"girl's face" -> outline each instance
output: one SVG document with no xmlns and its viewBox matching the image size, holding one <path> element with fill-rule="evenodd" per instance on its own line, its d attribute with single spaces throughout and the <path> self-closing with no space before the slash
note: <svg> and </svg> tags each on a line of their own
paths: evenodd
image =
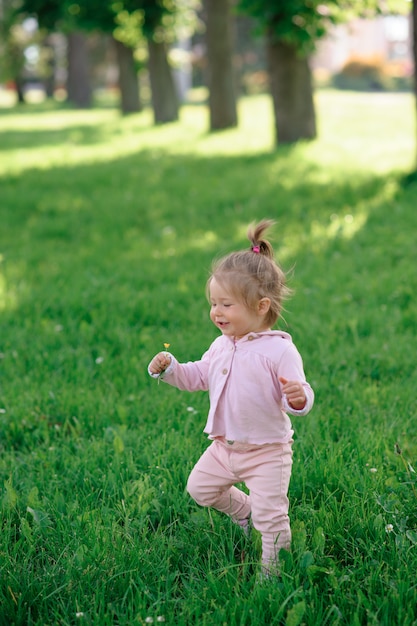
<svg viewBox="0 0 417 626">
<path fill-rule="evenodd" d="M 265 317 L 270 307 L 270 302 L 268 298 L 262 298 L 259 302 L 256 310 L 249 309 L 240 301 L 213 278 L 212 277 L 209 287 L 210 300 L 211 304 L 210 315 L 211 320 L 221 331 L 225 335 L 234 337 L 238 339 L 251 332 L 261 332 L 269 328 L 265 321 Z"/>
</svg>

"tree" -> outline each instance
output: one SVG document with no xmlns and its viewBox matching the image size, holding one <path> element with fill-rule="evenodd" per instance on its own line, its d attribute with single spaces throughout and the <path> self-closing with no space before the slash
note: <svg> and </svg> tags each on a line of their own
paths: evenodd
<svg viewBox="0 0 417 626">
<path fill-rule="evenodd" d="M 92 100 L 92 93 L 89 68 L 88 49 L 84 34 L 80 29 L 79 22 L 80 7 L 69 0 L 62 2 L 58 0 L 22 0 L 19 11 L 23 16 L 27 15 L 36 16 L 40 28 L 50 32 L 59 30 L 67 35 L 67 89 L 68 99 L 75 105 L 81 108 L 90 108 Z"/>
<path fill-rule="evenodd" d="M 232 25 L 229 0 L 204 0 L 206 31 L 205 39 L 207 48 L 208 74 L 209 103 L 210 117 L 210 130 L 217 130 L 237 126 L 236 89 L 232 57 L 233 44 Z"/>
<path fill-rule="evenodd" d="M 142 30 L 143 18 L 142 12 L 133 6 L 129 6 L 129 11 L 125 8 L 113 16 L 109 24 L 102 24 L 106 31 L 111 33 L 115 48 L 119 71 L 119 79 L 118 81 L 121 99 L 121 109 L 123 114 L 127 114 L 142 111 L 142 105 L 140 95 L 140 85 L 138 75 L 138 69 L 134 54 L 136 48 L 143 38 Z"/>
<path fill-rule="evenodd" d="M 70 30 L 67 35 L 67 93 L 68 99 L 71 103 L 80 108 L 90 108 L 92 104 L 92 90 L 90 74 L 90 68 L 87 37 L 83 31 L 79 30 Z"/>
<path fill-rule="evenodd" d="M 83 5 L 83 11 L 93 25 L 107 32 L 111 31 L 115 40 L 120 73 L 119 81 L 122 97 L 122 111 L 126 113 L 141 109 L 140 102 L 137 98 L 139 93 L 139 85 L 135 68 L 134 49 L 145 40 L 148 48 L 148 64 L 155 123 L 166 123 L 178 119 L 178 100 L 171 67 L 168 58 L 167 46 L 173 35 L 173 23 L 177 14 L 181 11 L 183 0 L 122 0 L 117 3 L 103 3 L 98 0 L 90 0 Z M 98 2 L 98 9 L 91 12 L 91 8 Z M 86 17 L 82 22 L 87 25 Z"/>
<path fill-rule="evenodd" d="M 140 41 L 145 40 L 147 45 L 148 57 L 148 64 L 154 120 L 156 124 L 168 123 L 178 119 L 179 102 L 171 65 L 169 58 L 169 46 L 177 37 L 179 30 L 191 30 L 195 21 L 195 4 L 197 0 L 123 0 L 123 11 L 119 11 L 117 18 L 118 23 L 124 22 L 131 16 L 140 16 L 140 29 L 138 24 L 136 44 Z M 124 36 L 122 32 L 120 39 Z M 125 28 L 125 33 L 129 32 Z"/>
<path fill-rule="evenodd" d="M 155 124 L 161 124 L 176 121 L 178 117 L 178 97 L 170 63 L 168 56 L 168 46 L 174 36 L 174 27 L 177 10 L 181 3 L 176 3 L 170 0 L 136 0 L 143 13 L 143 33 L 147 41 L 148 49 L 148 66 L 151 89 L 152 104 Z"/>
<path fill-rule="evenodd" d="M 30 37 L 23 27 L 21 18 L 18 15 L 18 4 L 13 0 L 0 0 L 0 81 L 11 81 L 14 85 L 19 103 L 25 103 L 23 84 L 23 72 L 25 64 L 24 50 L 29 43 Z"/>
<path fill-rule="evenodd" d="M 140 90 L 137 70 L 135 62 L 132 48 L 116 38 L 113 38 L 116 54 L 117 62 L 119 70 L 118 82 L 120 93 L 120 107 L 123 114 L 139 112 L 143 109 L 140 96 Z"/>
<path fill-rule="evenodd" d="M 118 42 L 116 47 L 119 66 L 119 84 L 121 95 L 121 109 L 125 113 L 141 110 L 137 73 L 133 55 L 133 47 L 137 42 L 131 43 L 131 24 L 137 22 L 137 11 L 131 16 L 122 0 L 118 3 L 99 0 L 86 0 L 82 3 L 76 3 L 71 0 L 22 0 L 20 10 L 22 14 L 35 15 L 41 28 L 51 32 L 58 30 L 67 36 L 68 45 L 67 66 L 67 85 L 68 99 L 80 107 L 91 107 L 92 97 L 91 79 L 89 68 L 89 55 L 87 34 L 96 31 L 112 35 Z M 123 15 L 124 19 L 118 21 L 119 15 Z"/>
<path fill-rule="evenodd" d="M 148 40 L 148 46 L 149 56 L 148 65 L 151 88 L 152 103 L 154 114 L 154 120 L 156 124 L 160 124 L 174 121 L 178 119 L 178 98 L 170 64 L 169 65 L 166 43 L 163 41 L 158 41 L 151 37 Z"/>
<path fill-rule="evenodd" d="M 238 0 L 238 10 L 257 19 L 259 29 L 265 36 L 267 49 L 268 67 L 270 86 L 274 109 L 276 142 L 285 143 L 292 143 L 301 139 L 313 139 L 316 135 L 316 118 L 313 97 L 313 86 L 309 58 L 315 47 L 316 42 L 327 34 L 331 26 L 355 16 L 372 16 L 382 12 L 381 3 L 375 0 L 288 0 L 279 3 L 275 0 Z M 405 0 L 387 0 L 384 4 L 384 10 L 388 12 L 406 4 Z"/>
<path fill-rule="evenodd" d="M 308 57 L 298 54 L 296 45 L 277 40 L 274 36 L 273 31 L 269 31 L 267 38 L 267 52 L 268 71 L 274 111 L 275 125 L 275 143 L 293 143 L 300 139 L 314 139 L 316 135 L 316 118 L 313 97 L 312 76 Z"/>
</svg>

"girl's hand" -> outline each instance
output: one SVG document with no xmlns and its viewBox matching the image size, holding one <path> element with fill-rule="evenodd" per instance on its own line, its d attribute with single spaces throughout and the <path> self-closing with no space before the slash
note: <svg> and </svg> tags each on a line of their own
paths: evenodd
<svg viewBox="0 0 417 626">
<path fill-rule="evenodd" d="M 166 352 L 160 352 L 154 357 L 149 365 L 149 369 L 152 374 L 160 374 L 164 372 L 171 363 L 171 356 Z"/>
<path fill-rule="evenodd" d="M 282 386 L 281 388 L 282 392 L 286 397 L 289 404 L 293 409 L 297 410 L 301 410 L 305 407 L 307 399 L 302 384 L 298 381 L 290 381 L 280 376 L 279 380 Z"/>
</svg>

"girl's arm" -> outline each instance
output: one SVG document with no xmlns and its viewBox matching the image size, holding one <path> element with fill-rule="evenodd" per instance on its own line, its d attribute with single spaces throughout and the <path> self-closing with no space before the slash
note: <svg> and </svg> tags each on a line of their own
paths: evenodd
<svg viewBox="0 0 417 626">
<path fill-rule="evenodd" d="M 284 354 L 279 366 L 278 377 L 281 386 L 282 402 L 282 408 L 292 414 L 305 415 L 311 410 L 314 402 L 314 393 L 305 376 L 302 359 L 294 344 L 291 344 Z"/>
<path fill-rule="evenodd" d="M 298 381 L 289 381 L 283 377 L 279 377 L 279 381 L 281 382 L 281 388 L 282 394 L 286 397 L 287 401 L 291 408 L 297 411 L 302 411 L 305 407 L 307 403 L 307 398 L 306 393 L 304 387 L 302 383 Z"/>
<path fill-rule="evenodd" d="M 208 353 L 205 353 L 200 361 L 184 363 L 179 363 L 175 357 L 170 353 L 166 352 L 160 352 L 153 358 L 148 367 L 148 371 L 150 375 L 182 390 L 194 391 L 201 390 L 208 390 L 208 378 L 209 360 Z"/>
</svg>

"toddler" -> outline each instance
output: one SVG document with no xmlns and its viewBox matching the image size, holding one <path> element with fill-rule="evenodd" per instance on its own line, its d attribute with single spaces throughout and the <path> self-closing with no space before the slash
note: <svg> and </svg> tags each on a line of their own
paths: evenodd
<svg viewBox="0 0 417 626">
<path fill-rule="evenodd" d="M 233 252 L 214 264 L 207 286 L 211 320 L 221 333 L 197 362 L 179 363 L 170 352 L 160 352 L 150 362 L 148 370 L 152 376 L 180 389 L 191 391 L 209 390 L 210 406 L 205 430 L 211 442 L 191 472 L 187 485 L 188 492 L 199 505 L 212 507 L 227 514 L 248 533 L 250 521 L 262 535 L 262 567 L 265 575 L 278 571 L 278 557 L 280 549 L 289 549 L 291 540 L 288 493 L 292 462 L 293 428 L 288 414 L 305 416 L 313 406 L 314 394 L 305 377 L 302 360 L 288 333 L 272 329 L 280 315 L 283 299 L 289 295 L 284 273 L 274 260 L 273 248 L 263 234 L 274 222 L 264 220 L 248 229 L 249 250 Z M 234 486 L 241 482 L 247 486 L 249 495 Z"/>
</svg>

